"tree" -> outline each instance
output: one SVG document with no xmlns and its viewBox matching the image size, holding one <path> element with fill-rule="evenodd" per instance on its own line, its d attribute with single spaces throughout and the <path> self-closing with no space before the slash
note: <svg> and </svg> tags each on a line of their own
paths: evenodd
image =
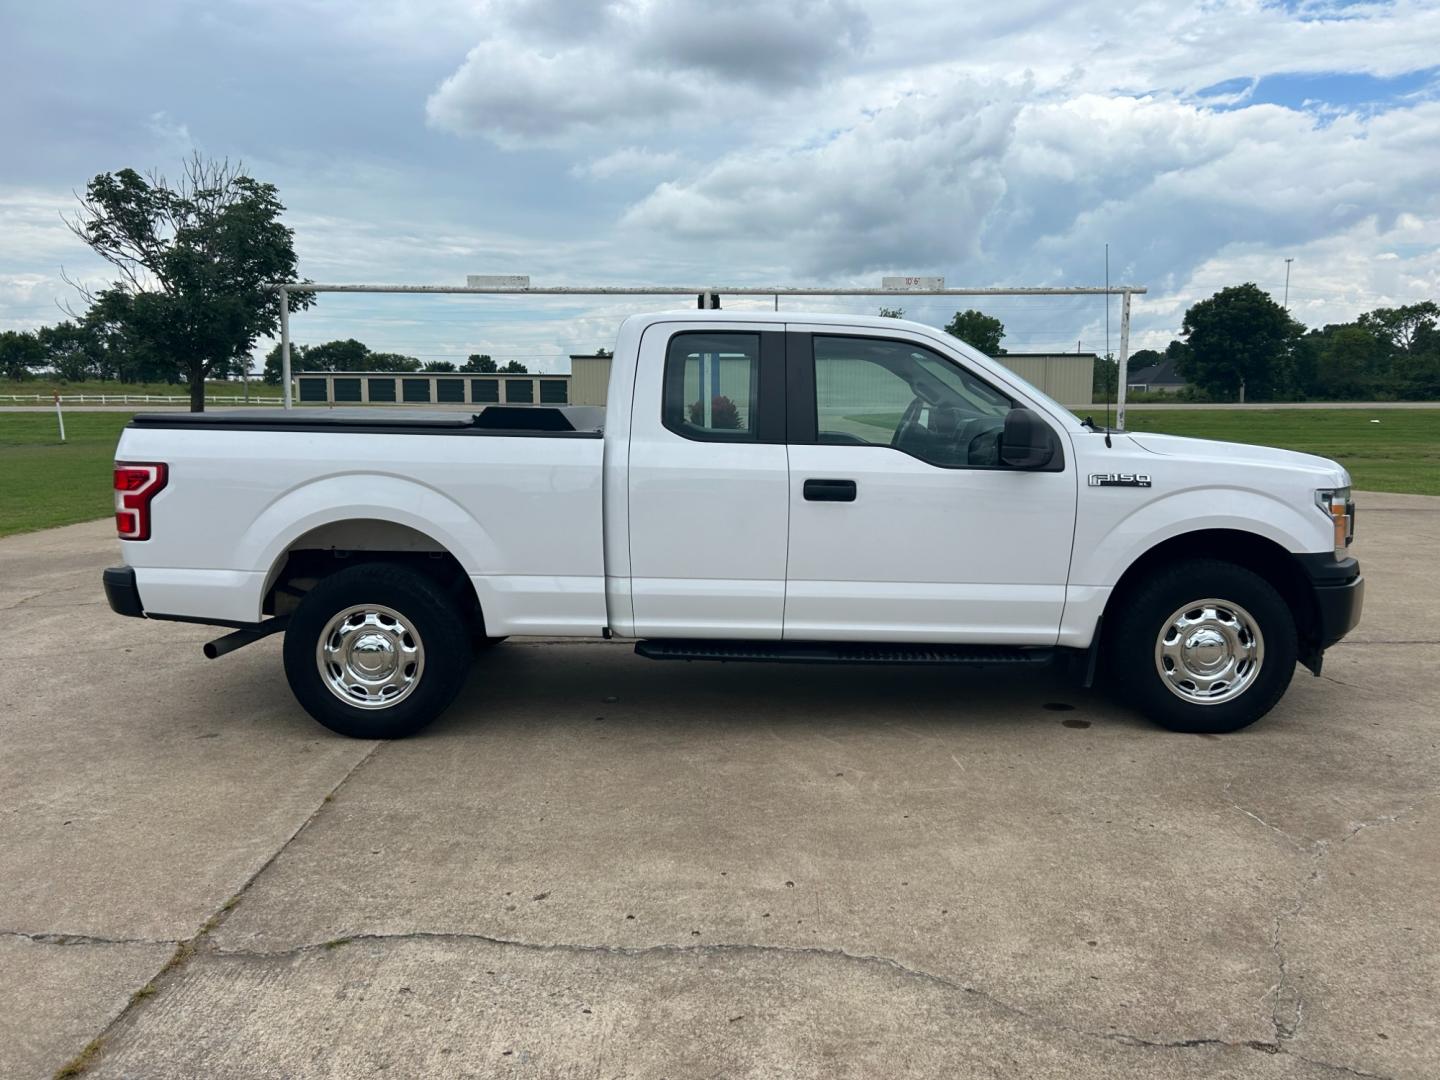
<svg viewBox="0 0 1440 1080">
<path fill-rule="evenodd" d="M 279 221 L 283 208 L 275 187 L 244 174 L 243 166 L 204 160 L 197 154 L 186 163 L 181 180 L 173 185 L 155 172 L 145 177 L 130 169 L 97 175 L 88 184 L 77 215 L 67 222 L 75 235 L 119 271 L 120 278 L 96 295 L 81 290 L 86 299 L 108 305 L 107 317 L 120 322 L 158 356 L 166 358 L 190 385 L 191 411 L 203 411 L 205 377 L 229 372 L 246 363 L 257 339 L 275 333 L 279 323 L 279 300 L 267 284 L 296 278 L 293 232 Z M 309 307 L 314 295 L 299 291 L 287 294 L 291 311 Z"/>
<path fill-rule="evenodd" d="M 426 372 L 455 372 L 456 368 L 455 364 L 449 361 L 437 360 L 425 364 L 422 370 Z"/>
<path fill-rule="evenodd" d="M 502 373 L 517 374 L 528 374 L 527 366 L 517 360 L 512 359 L 499 369 Z"/>
<path fill-rule="evenodd" d="M 401 354 L 388 352 L 371 352 L 368 357 L 366 370 L 379 371 L 413 372 L 420 370 L 421 365 L 418 359 Z"/>
<path fill-rule="evenodd" d="M 75 322 L 63 321 L 55 325 L 41 328 L 36 335 L 43 352 L 43 363 L 62 381 L 77 382 L 92 378 L 103 378 L 104 345 L 88 320 L 82 319 Z"/>
<path fill-rule="evenodd" d="M 291 363 L 292 373 L 307 371 L 354 372 L 391 371 L 407 372 L 420 370 L 421 364 L 417 359 L 394 353 L 371 352 L 365 344 L 354 339 L 344 339 L 308 346 L 291 344 Z M 271 385 L 279 385 L 282 377 L 280 346 L 276 345 L 267 355 L 264 366 L 264 381 Z M 449 368 L 431 370 L 454 370 L 453 366 Z"/>
<path fill-rule="evenodd" d="M 1159 364 L 1165 360 L 1165 355 L 1154 349 L 1140 349 L 1130 355 L 1128 362 L 1128 370 L 1132 374 L 1145 368 Z"/>
<path fill-rule="evenodd" d="M 881 307 L 878 312 L 879 316 L 898 319 L 904 319 L 904 308 L 893 308 Z"/>
<path fill-rule="evenodd" d="M 1004 334 L 1004 325 L 999 319 L 976 310 L 971 309 L 963 312 L 957 312 L 945 328 L 948 333 L 986 354 L 992 356 L 1002 355 L 1004 351 L 1001 345 Z"/>
<path fill-rule="evenodd" d="M 1294 390 L 1292 372 L 1293 347 L 1303 330 L 1276 301 L 1252 283 L 1222 289 L 1215 295 L 1192 306 L 1184 316 L 1182 331 L 1190 350 L 1179 358 L 1178 371 L 1201 390 L 1219 400 L 1237 399 L 1243 386 L 1247 400 L 1268 400 Z"/>
<path fill-rule="evenodd" d="M 8 379 L 17 381 L 28 377 L 32 369 L 40 366 L 44 358 L 44 351 L 36 335 L 32 332 L 7 330 L 0 333 L 0 368 Z"/>
<path fill-rule="evenodd" d="M 1118 382 L 1118 361 L 1108 356 L 1098 356 L 1092 370 L 1092 402 L 1113 402 L 1116 398 Z M 1131 371 L 1136 370 L 1132 365 Z"/>
<path fill-rule="evenodd" d="M 594 355 L 601 358 L 609 358 L 613 356 L 613 353 L 602 347 L 597 349 Z"/>
<path fill-rule="evenodd" d="M 1361 325 L 1349 324 L 1334 328 L 1319 355 L 1315 375 L 1315 388 L 1320 395 L 1331 400 L 1356 400 L 1373 396 L 1376 369 L 1383 352 L 1383 344 L 1372 331 Z"/>
<path fill-rule="evenodd" d="M 477 373 L 493 373 L 497 371 L 497 366 L 489 354 L 471 354 L 460 368 L 460 372 Z"/>
<path fill-rule="evenodd" d="M 1357 323 L 1396 350 L 1408 353 L 1414 351 L 1417 337 L 1424 339 L 1427 334 L 1434 333 L 1440 320 L 1440 307 L 1430 300 L 1419 303 L 1393 308 L 1381 308 L 1360 316 Z"/>
</svg>

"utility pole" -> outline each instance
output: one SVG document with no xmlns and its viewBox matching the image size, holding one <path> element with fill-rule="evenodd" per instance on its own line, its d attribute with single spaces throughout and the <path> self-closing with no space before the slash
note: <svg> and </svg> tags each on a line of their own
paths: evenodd
<svg viewBox="0 0 1440 1080">
<path fill-rule="evenodd" d="M 1288 257 L 1284 259 L 1286 266 L 1286 270 L 1283 307 L 1288 313 L 1288 295 L 1291 266 L 1294 257 Z"/>
</svg>

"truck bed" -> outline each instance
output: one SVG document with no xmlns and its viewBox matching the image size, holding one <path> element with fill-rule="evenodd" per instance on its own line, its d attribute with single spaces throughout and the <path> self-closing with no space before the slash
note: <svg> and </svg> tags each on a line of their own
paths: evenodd
<svg viewBox="0 0 1440 1080">
<path fill-rule="evenodd" d="M 499 405 L 483 407 L 479 412 L 437 409 L 393 409 L 385 407 L 287 410 L 262 409 L 201 412 L 140 413 L 132 419 L 131 427 L 221 430 L 351 432 L 410 434 L 445 434 L 582 437 L 599 438 L 603 435 L 604 409 L 596 406 L 553 406 Z"/>
</svg>

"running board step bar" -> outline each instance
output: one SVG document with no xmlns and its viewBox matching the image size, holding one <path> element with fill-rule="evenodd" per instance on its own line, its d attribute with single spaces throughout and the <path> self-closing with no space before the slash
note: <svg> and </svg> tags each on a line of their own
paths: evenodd
<svg viewBox="0 0 1440 1080">
<path fill-rule="evenodd" d="M 649 639 L 636 642 L 636 654 L 655 660 L 706 660 L 728 662 L 765 662 L 916 665 L 1015 666 L 1042 665 L 1051 662 L 1057 653 L 1054 648 L 981 645 L 777 641 L 744 641 L 665 639 Z"/>
</svg>

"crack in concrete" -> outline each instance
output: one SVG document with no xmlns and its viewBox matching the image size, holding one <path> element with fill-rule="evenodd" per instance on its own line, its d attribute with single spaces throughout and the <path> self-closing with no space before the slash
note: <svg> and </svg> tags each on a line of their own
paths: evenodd
<svg viewBox="0 0 1440 1080">
<path fill-rule="evenodd" d="M 1350 830 L 1338 839 L 1324 838 L 1313 841 L 1309 847 L 1311 870 L 1301 883 L 1293 905 L 1274 916 L 1271 946 L 1279 976 L 1265 996 L 1272 995 L 1271 1018 L 1277 1047 L 1294 1039 L 1304 1018 L 1304 999 L 1298 989 L 1290 985 L 1290 968 L 1283 942 L 1283 923 L 1298 919 L 1318 885 L 1323 881 L 1323 862 L 1333 850 L 1348 842 L 1365 830 L 1394 825 L 1417 811 L 1428 799 L 1440 794 L 1440 790 L 1423 794 L 1401 810 L 1352 823 Z M 1269 828 L 1275 828 L 1258 816 L 1236 805 L 1237 809 Z M 1363 1076 L 1374 1075 L 1339 1066 L 1328 1066 Z"/>
<path fill-rule="evenodd" d="M 69 1076 L 79 1076 L 98 1060 L 103 1053 L 105 1043 L 118 1028 L 136 1014 L 142 1003 L 155 995 L 166 976 L 172 976 L 187 965 L 208 936 L 222 923 L 252 885 L 317 818 L 341 787 L 375 756 L 384 743 L 377 741 L 329 790 L 306 818 L 243 883 L 237 892 L 208 917 L 193 935 L 177 942 L 167 942 L 175 946 L 173 953 L 142 989 L 132 996 L 125 1006 L 82 1051 L 80 1055 L 61 1069 L 60 1073 Z"/>
<path fill-rule="evenodd" d="M 1389 1079 L 1351 1067 L 1292 1054 L 1280 1041 L 1250 1040 L 1236 1041 L 1212 1035 L 1169 1040 L 1148 1038 L 1128 1032 L 1079 1027 L 1023 1008 L 977 986 L 905 964 L 893 958 L 872 954 L 859 954 L 840 949 L 809 946 L 767 945 L 752 943 L 656 944 L 644 946 L 624 946 L 593 943 L 535 942 L 470 932 L 415 931 L 396 934 L 362 933 L 276 950 L 210 948 L 205 957 L 263 962 L 325 952 L 347 945 L 369 943 L 383 945 L 416 941 L 476 943 L 531 951 L 610 955 L 631 958 L 658 955 L 718 955 L 730 953 L 818 957 L 829 960 L 879 966 L 908 978 L 977 998 L 993 1008 L 1029 1023 L 1080 1037 L 1107 1041 L 1134 1048 L 1161 1050 L 1206 1048 L 1237 1049 L 1292 1056 L 1314 1066 L 1377 1080 Z"/>
<path fill-rule="evenodd" d="M 16 938 L 42 944 L 61 946 L 175 946 L 181 943 L 178 939 L 117 938 L 62 932 L 35 932 L 0 929 L 0 937 Z"/>
</svg>

